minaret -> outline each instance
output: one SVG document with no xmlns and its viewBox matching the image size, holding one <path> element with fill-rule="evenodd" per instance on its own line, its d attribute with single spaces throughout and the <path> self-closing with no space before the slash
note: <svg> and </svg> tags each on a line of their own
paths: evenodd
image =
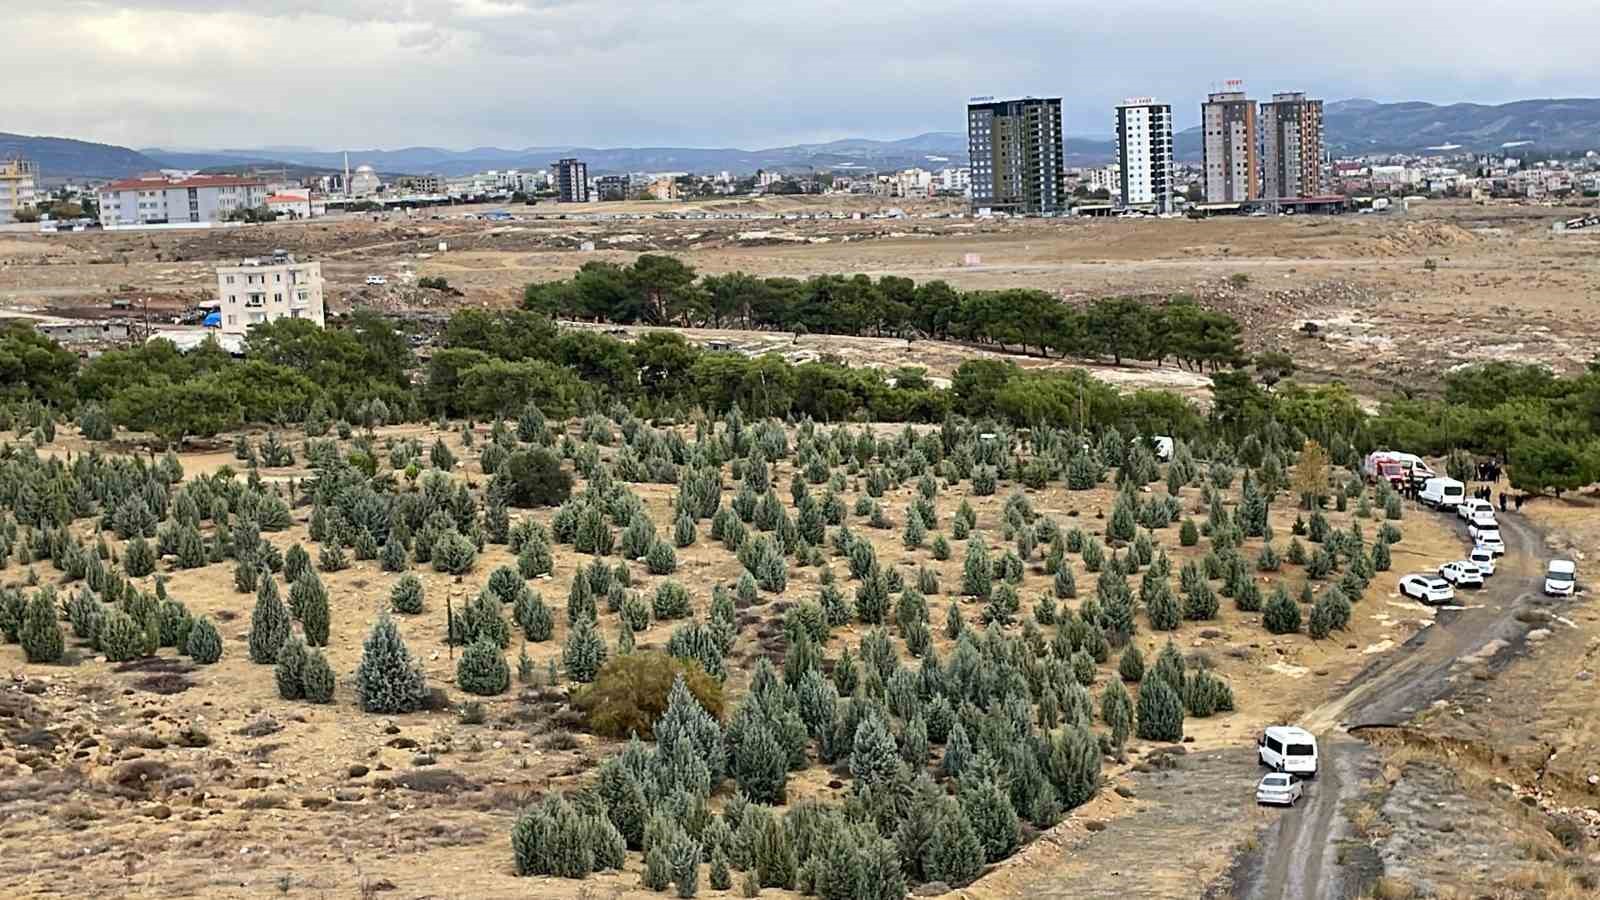
<svg viewBox="0 0 1600 900">
<path fill-rule="evenodd" d="M 348 198 L 350 195 L 350 173 L 348 155 L 347 150 L 344 154 L 344 179 L 342 187 L 344 195 Z"/>
</svg>

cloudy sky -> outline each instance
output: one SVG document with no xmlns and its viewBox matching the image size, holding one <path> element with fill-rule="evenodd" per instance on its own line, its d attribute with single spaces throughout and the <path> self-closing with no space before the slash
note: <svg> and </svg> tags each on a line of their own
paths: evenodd
<svg viewBox="0 0 1600 900">
<path fill-rule="evenodd" d="M 1592 45 L 1600 25 L 1597 0 L 1341 0 L 1332 3 L 1194 0 L 877 0 L 122 0 L 0 0 L 7 38 L 0 59 L 0 131 L 67 136 L 136 146 L 372 148 L 558 145 L 763 147 L 843 137 L 893 138 L 964 127 L 963 102 L 971 95 L 1035 94 L 1064 96 L 1069 135 L 1110 135 L 1111 106 L 1125 96 L 1155 95 L 1174 104 L 1180 126 L 1195 124 L 1202 94 L 1223 79 L 1242 78 L 1253 95 L 1297 89 L 1327 98 L 1499 102 L 1520 98 L 1600 95 L 1600 61 Z"/>
</svg>

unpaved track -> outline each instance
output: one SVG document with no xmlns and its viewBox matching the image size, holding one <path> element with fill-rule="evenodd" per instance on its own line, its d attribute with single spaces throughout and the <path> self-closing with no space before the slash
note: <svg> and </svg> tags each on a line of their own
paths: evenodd
<svg viewBox="0 0 1600 900">
<path fill-rule="evenodd" d="M 1355 895 L 1358 885 L 1344 883 L 1337 861 L 1337 843 L 1346 830 L 1341 808 L 1362 790 L 1360 770 L 1372 762 L 1373 752 L 1367 744 L 1349 733 L 1353 728 L 1402 724 L 1453 692 L 1456 665 L 1459 659 L 1480 654 L 1486 658 L 1515 645 L 1527 628 L 1514 619 L 1521 602 L 1539 589 L 1541 539 L 1518 515 L 1501 516 L 1501 530 L 1508 549 L 1485 590 L 1458 594 L 1463 610 L 1441 609 L 1435 624 L 1359 674 L 1340 697 L 1313 711 L 1300 724 L 1320 735 L 1322 773 L 1309 785 L 1299 809 L 1279 817 L 1251 854 L 1236 865 L 1230 896 L 1252 900 L 1337 900 Z M 1412 514 L 1437 515 L 1421 509 Z M 1403 572 L 1388 573 L 1397 579 Z"/>
</svg>

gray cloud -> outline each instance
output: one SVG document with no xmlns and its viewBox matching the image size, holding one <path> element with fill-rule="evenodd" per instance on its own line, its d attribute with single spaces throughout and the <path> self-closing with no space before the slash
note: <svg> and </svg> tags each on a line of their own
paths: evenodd
<svg viewBox="0 0 1600 900">
<path fill-rule="evenodd" d="M 137 0 L 0 0 L 14 26 L 0 75 L 9 88 L 5 130 L 75 136 L 135 145 L 520 146 L 535 144 L 757 146 L 844 136 L 892 137 L 963 127 L 962 104 L 968 95 L 1023 93 L 1064 96 L 1069 134 L 1108 134 L 1114 104 L 1125 95 L 1156 95 L 1175 104 L 1180 124 L 1193 124 L 1204 92 L 1225 78 L 1242 78 L 1255 95 L 1297 88 L 1328 98 L 1497 102 L 1525 97 L 1593 94 L 1600 64 L 1579 36 L 1596 34 L 1600 10 L 1592 0 L 1529 0 L 1513 5 L 1436 0 L 1345 0 L 1337 4 L 1264 4 L 1255 0 L 1082 2 L 1078 0 L 926 0 L 916 3 L 671 0 Z M 81 65 L 62 66 L 61 47 L 72 47 Z"/>
</svg>

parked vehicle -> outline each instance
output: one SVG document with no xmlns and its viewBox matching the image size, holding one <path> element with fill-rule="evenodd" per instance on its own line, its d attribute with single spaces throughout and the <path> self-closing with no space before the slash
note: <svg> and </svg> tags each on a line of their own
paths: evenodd
<svg viewBox="0 0 1600 900">
<path fill-rule="evenodd" d="M 1406 473 L 1413 483 L 1420 486 L 1430 479 L 1439 476 L 1421 457 L 1414 454 L 1394 451 L 1390 451 L 1388 455 L 1394 460 L 1399 462 Z"/>
<path fill-rule="evenodd" d="M 1575 579 L 1576 569 L 1575 564 L 1572 560 L 1558 559 L 1550 561 L 1544 580 L 1544 592 L 1547 596 L 1560 597 L 1572 597 L 1575 591 Z"/>
<path fill-rule="evenodd" d="M 1256 798 L 1258 805 L 1272 804 L 1294 807 L 1303 795 L 1303 786 L 1295 776 L 1285 773 L 1274 773 L 1264 776 L 1258 784 Z"/>
<path fill-rule="evenodd" d="M 370 275 L 366 277 L 366 285 L 382 286 L 387 284 L 387 277 L 380 275 Z"/>
<path fill-rule="evenodd" d="M 1494 553 L 1481 547 L 1475 547 L 1468 555 L 1468 561 L 1477 566 L 1482 575 L 1486 577 L 1493 576 L 1496 569 Z"/>
<path fill-rule="evenodd" d="M 1495 513 L 1491 510 L 1479 509 L 1471 514 L 1469 518 L 1469 527 L 1486 528 L 1498 528 L 1498 523 Z"/>
<path fill-rule="evenodd" d="M 1319 766 L 1319 757 L 1316 737 L 1309 732 L 1296 726 L 1268 726 L 1258 740 L 1258 759 L 1260 764 L 1280 772 L 1312 778 L 1316 776 Z"/>
<path fill-rule="evenodd" d="M 1474 542 L 1475 546 L 1486 549 L 1498 556 L 1505 555 L 1505 547 L 1498 526 L 1492 526 L 1480 527 L 1475 525 L 1469 526 L 1468 533 Z"/>
<path fill-rule="evenodd" d="M 1426 505 L 1438 509 L 1458 508 L 1465 496 L 1465 488 L 1462 482 L 1444 476 L 1427 479 L 1418 495 L 1419 500 Z"/>
<path fill-rule="evenodd" d="M 1369 483 L 1374 483 L 1380 479 L 1389 481 L 1397 489 L 1404 484 L 1408 476 L 1401 461 L 1394 458 L 1389 451 L 1376 451 L 1367 455 L 1363 462 L 1362 471 L 1365 478 Z"/>
<path fill-rule="evenodd" d="M 1474 515 L 1481 511 L 1486 511 L 1493 515 L 1492 505 L 1488 501 L 1478 498 L 1462 500 L 1456 508 L 1457 516 L 1465 521 L 1471 522 Z"/>
<path fill-rule="evenodd" d="M 1456 587 L 1482 587 L 1484 583 L 1482 572 L 1477 566 L 1465 560 L 1443 564 L 1438 570 L 1441 577 Z"/>
<path fill-rule="evenodd" d="M 1364 461 L 1362 471 L 1367 481 L 1373 482 L 1381 477 L 1389 481 L 1398 488 L 1409 482 L 1413 484 L 1421 485 L 1437 475 L 1420 456 L 1397 451 L 1381 450 L 1368 454 Z"/>
<path fill-rule="evenodd" d="M 1443 578 L 1434 574 L 1422 573 L 1403 576 L 1399 582 L 1399 590 L 1403 595 L 1428 605 L 1442 605 L 1452 602 L 1455 597 L 1454 587 Z"/>
</svg>

